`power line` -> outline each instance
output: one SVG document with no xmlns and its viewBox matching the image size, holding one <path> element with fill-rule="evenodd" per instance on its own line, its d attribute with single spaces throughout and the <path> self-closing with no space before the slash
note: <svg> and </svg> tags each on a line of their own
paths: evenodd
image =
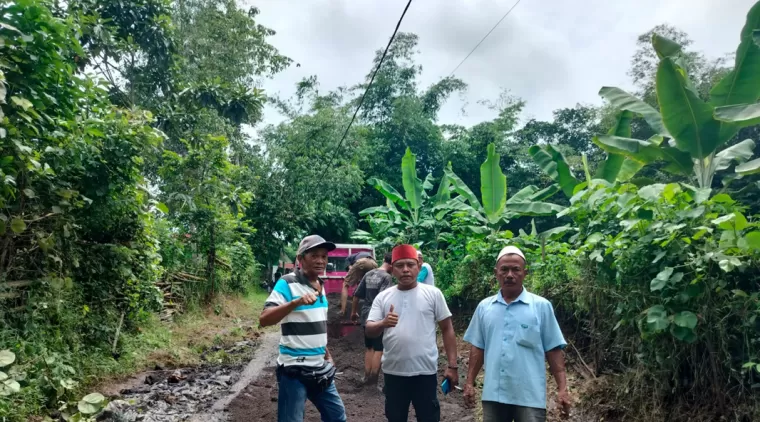
<svg viewBox="0 0 760 422">
<path fill-rule="evenodd" d="M 407 11 L 411 4 L 412 0 L 409 0 L 400 17 L 397 23 L 393 33 L 373 73 L 369 82 L 353 115 L 340 140 L 333 157 L 337 155 L 358 113 L 362 106 L 366 96 L 382 64 L 397 33 L 403 19 Z"/>
<path fill-rule="evenodd" d="M 455 68 L 451 72 L 447 77 L 451 77 L 459 68 L 473 53 L 483 42 L 498 26 L 512 11 L 522 0 L 517 0 L 516 2 L 502 17 L 491 29 L 474 47 Z"/>
</svg>

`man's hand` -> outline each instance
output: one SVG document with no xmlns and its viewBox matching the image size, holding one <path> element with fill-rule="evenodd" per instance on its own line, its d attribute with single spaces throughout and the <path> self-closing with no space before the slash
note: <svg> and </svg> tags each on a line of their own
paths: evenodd
<svg viewBox="0 0 760 422">
<path fill-rule="evenodd" d="M 360 317 L 359 313 L 355 312 L 351 315 L 351 319 L 352 323 L 357 324 L 359 323 L 359 319 Z"/>
<path fill-rule="evenodd" d="M 465 406 L 469 408 L 474 408 L 476 404 L 477 396 L 477 392 L 472 384 L 465 384 L 463 390 L 463 394 L 464 398 Z"/>
<path fill-rule="evenodd" d="M 572 406 L 572 401 L 569 393 L 566 389 L 558 392 L 557 403 L 558 407 L 560 408 L 561 414 L 563 418 L 568 417 Z"/>
<path fill-rule="evenodd" d="M 444 377 L 449 380 L 451 391 L 453 391 L 458 384 L 459 379 L 458 370 L 450 367 L 445 371 Z"/>
<path fill-rule="evenodd" d="M 390 328 L 395 327 L 398 323 L 398 316 L 399 315 L 394 312 L 394 306 L 392 303 L 390 306 L 389 312 L 383 320 L 383 327 L 386 328 Z"/>
<path fill-rule="evenodd" d="M 310 305 L 315 303 L 317 299 L 316 295 L 313 293 L 309 292 L 307 293 L 306 293 L 302 296 L 300 298 L 296 299 L 298 306 Z"/>
</svg>

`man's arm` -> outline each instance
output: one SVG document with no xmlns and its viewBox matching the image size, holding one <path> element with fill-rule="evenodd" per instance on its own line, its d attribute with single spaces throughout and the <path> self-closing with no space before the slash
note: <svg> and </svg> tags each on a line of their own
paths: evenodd
<svg viewBox="0 0 760 422">
<path fill-rule="evenodd" d="M 359 299 L 366 299 L 366 274 L 360 282 L 358 286 L 353 295 L 350 316 L 352 322 L 357 323 L 359 316 L 357 312 L 358 304 Z"/>
<path fill-rule="evenodd" d="M 560 405 L 565 413 L 569 412 L 571 406 L 571 402 L 567 386 L 564 355 L 562 349 L 558 347 L 545 353 L 550 366 L 550 370 L 557 384 L 558 390 L 558 405 Z"/>
<path fill-rule="evenodd" d="M 463 396 L 466 407 L 472 408 L 476 405 L 477 397 L 476 399 L 477 393 L 474 386 L 475 381 L 484 363 L 484 350 L 473 345 L 472 345 L 470 349 L 468 368 L 467 376 L 463 390 Z"/>
<path fill-rule="evenodd" d="M 560 348 L 556 348 L 545 353 L 550 366 L 550 370 L 558 386 L 558 391 L 563 391 L 567 390 L 565 363 L 563 352 Z"/>
<path fill-rule="evenodd" d="M 359 299 L 355 294 L 352 299 L 351 310 L 350 314 L 351 316 L 351 321 L 355 323 L 357 322 L 359 316 L 357 311 Z"/>
<path fill-rule="evenodd" d="M 546 302 L 541 308 L 541 334 L 542 344 L 552 373 L 558 387 L 558 397 L 557 404 L 562 407 L 564 412 L 568 413 L 571 406 L 571 402 L 567 386 L 563 349 L 567 344 L 562 333 L 554 312 L 553 307 L 550 303 Z"/>
<path fill-rule="evenodd" d="M 484 362 L 484 349 L 481 349 L 475 346 L 471 346 L 470 350 L 468 368 L 467 376 L 465 384 L 467 386 L 474 386 L 475 381 L 479 373 L 483 366 Z"/>
<path fill-rule="evenodd" d="M 466 381 L 463 390 L 463 396 L 466 406 L 470 408 L 474 407 L 476 403 L 476 392 L 474 384 L 477 377 L 484 364 L 485 344 L 484 329 L 481 325 L 481 313 L 484 306 L 488 306 L 481 303 L 477 307 L 463 338 L 463 340 L 471 344 Z"/>
<path fill-rule="evenodd" d="M 259 321 L 260 326 L 265 327 L 275 325 L 277 324 L 300 305 L 302 297 L 277 306 L 268 308 L 263 310 L 260 316 Z"/>
<path fill-rule="evenodd" d="M 324 357 L 325 361 L 328 361 L 334 364 L 333 359 L 329 350 L 326 346 L 325 349 L 326 351 Z"/>
<path fill-rule="evenodd" d="M 366 336 L 370 338 L 374 338 L 378 337 L 382 334 L 385 327 L 385 320 L 373 321 L 368 320 L 365 327 L 365 332 Z"/>
<path fill-rule="evenodd" d="M 390 305 L 389 313 L 383 317 L 383 307 L 384 305 L 381 296 L 377 296 L 373 302 L 365 328 L 365 335 L 370 338 L 379 337 L 383 332 L 385 328 L 391 328 L 396 326 L 398 322 L 398 315 L 394 311 L 394 304 Z"/>
<path fill-rule="evenodd" d="M 443 339 L 444 347 L 447 357 L 449 366 L 457 367 L 457 354 L 456 337 L 451 318 L 451 316 L 439 322 L 439 326 L 441 330 Z"/>
<path fill-rule="evenodd" d="M 290 313 L 298 307 L 302 305 L 310 305 L 316 302 L 317 298 L 314 293 L 309 292 L 298 298 L 293 299 L 288 302 L 275 306 L 271 306 L 264 309 L 261 314 L 259 320 L 260 326 L 264 327 L 276 325 Z"/>
<path fill-rule="evenodd" d="M 448 362 L 448 367 L 445 372 L 445 376 L 449 381 L 452 388 L 456 387 L 459 381 L 457 355 L 456 337 L 451 317 L 445 319 L 438 322 L 441 330 L 445 350 Z"/>
</svg>

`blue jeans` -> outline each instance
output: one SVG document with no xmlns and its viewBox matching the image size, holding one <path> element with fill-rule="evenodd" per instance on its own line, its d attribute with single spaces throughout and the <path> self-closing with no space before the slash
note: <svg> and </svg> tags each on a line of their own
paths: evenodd
<svg viewBox="0 0 760 422">
<path fill-rule="evenodd" d="M 320 413 L 322 422 L 346 422 L 346 417 L 344 405 L 339 395 L 334 382 L 325 390 L 318 392 L 307 392 L 306 388 L 299 380 L 278 372 L 279 395 L 278 400 L 278 422 L 303 422 L 304 418 L 305 403 L 307 399 L 313 403 Z"/>
</svg>

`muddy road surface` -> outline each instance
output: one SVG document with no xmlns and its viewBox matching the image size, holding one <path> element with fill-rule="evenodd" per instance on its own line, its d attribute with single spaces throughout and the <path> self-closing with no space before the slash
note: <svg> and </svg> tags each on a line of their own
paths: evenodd
<svg viewBox="0 0 760 422">
<path fill-rule="evenodd" d="M 340 309 L 339 296 L 330 295 L 329 340 L 328 347 L 333 356 L 338 373 L 335 382 L 345 406 L 348 421 L 386 421 L 384 413 L 384 396 L 380 390 L 383 384 L 382 375 L 377 386 L 362 386 L 361 381 L 364 370 L 364 344 L 362 328 L 359 326 L 348 332 L 350 328 L 343 325 L 338 314 Z M 273 358 L 271 363 L 264 368 L 260 376 L 252 381 L 228 406 L 228 420 L 232 422 L 276 422 L 278 389 L 275 373 L 275 362 Z M 464 407 L 461 391 L 456 391 L 445 396 L 439 390 L 439 399 L 441 410 L 441 421 L 476 421 L 475 411 Z M 319 413 L 311 403 L 307 402 L 304 422 L 320 422 Z M 446 366 L 445 352 L 441 348 L 439 357 L 440 379 Z M 409 421 L 416 421 L 413 409 L 410 405 Z M 465 373 L 461 371 L 460 376 L 464 377 Z"/>
<path fill-rule="evenodd" d="M 180 421 L 203 422 L 272 422 L 277 420 L 278 388 L 275 372 L 279 338 L 279 328 L 257 333 L 255 340 L 238 343 L 228 353 L 245 353 L 250 359 L 246 365 L 204 365 L 199 367 L 145 372 L 111 387 L 110 391 L 103 391 L 113 400 L 111 416 L 98 420 L 126 422 L 171 422 Z M 330 349 L 338 371 L 335 382 L 344 403 L 348 422 L 385 421 L 384 409 L 385 399 L 381 389 L 383 384 L 382 373 L 377 386 L 362 385 L 364 345 L 362 328 L 358 326 L 347 326 L 339 316 L 339 296 L 331 296 L 328 336 Z M 477 410 L 465 408 L 461 391 L 457 390 L 445 396 L 438 390 L 442 422 L 478 421 Z M 460 341 L 458 346 L 460 359 L 460 386 L 465 380 L 469 345 Z M 548 388 L 549 410 L 547 420 L 552 422 L 561 420 L 554 404 L 555 388 L 551 380 Z M 305 422 L 319 422 L 321 417 L 312 403 L 306 402 Z M 439 337 L 439 379 L 443 380 L 443 371 L 446 366 L 445 354 Z M 600 419 L 576 413 L 569 422 L 596 421 Z M 409 421 L 415 421 L 414 409 L 410 406 Z M 577 384 L 571 371 L 570 385 Z"/>
</svg>

